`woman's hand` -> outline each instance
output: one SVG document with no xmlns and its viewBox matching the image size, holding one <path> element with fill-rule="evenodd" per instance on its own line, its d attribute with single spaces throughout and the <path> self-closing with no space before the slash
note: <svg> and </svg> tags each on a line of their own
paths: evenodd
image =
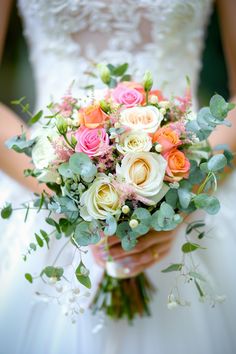
<svg viewBox="0 0 236 354">
<path fill-rule="evenodd" d="M 176 230 L 165 232 L 157 232 L 153 230 L 144 235 L 140 237 L 137 244 L 134 249 L 128 252 L 122 249 L 120 241 L 116 236 L 108 237 L 108 251 L 105 251 L 105 244 L 103 243 L 92 247 L 93 254 L 97 263 L 101 266 L 105 268 L 108 257 L 111 256 L 118 266 L 127 270 L 127 274 L 130 276 L 134 276 L 142 272 L 147 268 L 160 261 L 170 252 Z"/>
</svg>

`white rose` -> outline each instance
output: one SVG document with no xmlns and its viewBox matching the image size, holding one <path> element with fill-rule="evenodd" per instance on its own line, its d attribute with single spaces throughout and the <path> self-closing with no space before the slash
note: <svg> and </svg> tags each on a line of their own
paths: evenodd
<svg viewBox="0 0 236 354">
<path fill-rule="evenodd" d="M 152 140 L 150 136 L 146 133 L 142 131 L 132 131 L 124 133 L 120 136 L 119 140 L 119 144 L 116 145 L 117 150 L 121 153 L 124 154 L 131 152 L 144 151 L 150 151 L 152 147 Z"/>
<path fill-rule="evenodd" d="M 153 106 L 146 106 L 144 107 L 134 107 L 123 110 L 120 115 L 120 123 L 124 126 L 131 128 L 133 130 L 139 130 L 144 131 L 147 133 L 153 133 L 159 128 L 160 124 L 163 119 L 163 115 L 161 113 L 159 109 Z"/>
<path fill-rule="evenodd" d="M 116 171 L 118 176 L 124 179 L 126 183 L 131 184 L 134 188 L 137 194 L 138 195 L 145 198 L 150 200 L 150 205 L 153 205 L 160 201 L 169 189 L 163 182 L 165 174 L 167 163 L 165 159 L 160 155 L 155 153 L 147 152 L 137 152 L 135 153 L 130 153 L 126 154 L 121 162 L 121 165 L 117 165 Z"/>
<path fill-rule="evenodd" d="M 119 194 L 117 192 L 115 187 L 112 183 L 110 178 L 104 174 L 99 174 L 90 187 L 87 191 L 82 194 L 80 202 L 81 202 L 81 210 L 80 214 L 83 219 L 87 221 L 91 221 L 93 219 L 98 219 L 102 220 L 106 219 L 108 215 L 115 215 L 119 210 L 121 206 Z"/>
<path fill-rule="evenodd" d="M 56 157 L 55 151 L 51 143 L 48 138 L 51 138 L 58 137 L 58 134 L 53 130 L 49 128 L 45 129 L 42 129 L 38 131 L 37 132 L 37 141 L 35 145 L 32 150 L 32 159 L 34 164 L 36 168 L 41 170 L 42 169 L 47 168 L 50 164 L 52 162 L 56 159 L 57 155 Z"/>
</svg>

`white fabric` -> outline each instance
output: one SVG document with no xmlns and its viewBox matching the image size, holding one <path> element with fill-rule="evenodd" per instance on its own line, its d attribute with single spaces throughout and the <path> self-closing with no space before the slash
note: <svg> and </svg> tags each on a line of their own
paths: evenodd
<svg viewBox="0 0 236 354">
<path fill-rule="evenodd" d="M 57 305 L 33 301 L 33 290 L 43 291 L 45 286 L 37 284 L 32 286 L 24 281 L 23 276 L 25 271 L 40 269 L 41 263 L 48 262 L 52 255 L 47 255 L 41 250 L 38 255 L 32 255 L 27 263 L 21 262 L 21 255 L 25 250 L 34 230 L 39 230 L 42 226 L 42 219 L 32 214 L 29 224 L 24 225 L 22 212 L 9 221 L 1 221 L 0 246 L 1 263 L 0 282 L 0 354 L 144 354 L 232 354 L 236 352 L 236 341 L 234 333 L 236 314 L 235 260 L 236 242 L 235 203 L 236 177 L 234 173 L 222 189 L 220 195 L 222 206 L 221 212 L 214 218 L 208 217 L 209 228 L 213 226 L 212 237 L 207 239 L 208 250 L 200 252 L 198 257 L 206 274 L 212 280 L 217 292 L 226 294 L 227 298 L 226 302 L 213 308 L 198 302 L 197 295 L 190 285 L 185 285 L 183 296 L 192 302 L 191 307 L 168 310 L 166 304 L 170 288 L 174 281 L 174 275 L 166 275 L 159 271 L 171 263 L 180 260 L 180 246 L 183 241 L 181 231 L 170 255 L 163 261 L 148 271 L 158 290 L 152 304 L 152 318 L 136 320 L 132 328 L 124 322 L 114 323 L 106 320 L 102 330 L 97 332 L 104 320 L 87 313 L 81 316 L 76 324 L 72 324 L 62 313 Z M 25 33 L 29 43 L 37 90 L 37 108 L 47 104 L 50 98 L 61 96 L 74 79 L 76 89 L 81 89 L 87 82 L 83 77 L 83 72 L 91 69 L 93 62 L 130 63 L 135 70 L 138 78 L 148 68 L 154 73 L 156 84 L 168 94 L 172 93 L 183 94 L 185 87 L 185 76 L 190 76 L 194 95 L 196 91 L 205 26 L 211 7 L 211 0 L 110 0 L 92 1 L 80 0 L 19 0 L 19 6 L 25 22 Z M 27 192 L 1 173 L 1 200 L 12 200 L 17 203 L 28 198 Z M 92 275 L 96 285 L 100 271 L 89 255 L 88 260 L 92 269 Z M 66 257 L 71 258 L 69 249 Z"/>
</svg>

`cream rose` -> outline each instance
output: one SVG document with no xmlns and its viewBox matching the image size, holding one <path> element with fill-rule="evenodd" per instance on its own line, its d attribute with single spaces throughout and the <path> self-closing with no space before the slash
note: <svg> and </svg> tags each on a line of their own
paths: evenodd
<svg viewBox="0 0 236 354">
<path fill-rule="evenodd" d="M 109 214 L 114 215 L 118 212 L 121 206 L 119 194 L 117 192 L 115 187 L 114 187 L 110 178 L 104 174 L 98 174 L 98 177 L 94 181 L 90 188 L 82 194 L 81 199 L 81 207 L 80 214 L 83 219 L 87 221 L 91 221 L 93 219 L 98 219 L 102 220 L 106 219 Z"/>
<path fill-rule="evenodd" d="M 157 129 L 158 129 L 163 118 L 163 116 L 159 110 L 156 107 L 152 106 L 146 106 L 144 107 L 134 107 L 123 110 L 120 115 L 120 123 L 124 126 L 128 127 L 134 130 L 139 130 L 144 131 L 147 133 L 155 133 Z"/>
<path fill-rule="evenodd" d="M 168 190 L 168 188 L 163 182 L 167 165 L 166 160 L 160 155 L 155 153 L 147 152 L 138 152 L 134 153 L 129 153 L 125 155 L 121 163 L 121 165 L 117 165 L 116 173 L 118 177 L 123 179 L 127 183 L 132 185 L 138 195 L 145 198 L 150 200 L 150 205 L 155 204 L 160 200 L 161 200 Z"/>
<path fill-rule="evenodd" d="M 57 138 L 58 136 L 57 132 L 54 129 L 48 128 L 44 129 L 39 129 L 36 133 L 37 141 L 35 145 L 32 150 L 32 159 L 34 164 L 36 168 L 41 170 L 42 169 L 47 168 L 50 164 L 52 162 L 56 159 L 56 155 L 55 150 L 49 140 L 49 138 Z"/>
<path fill-rule="evenodd" d="M 120 136 L 119 140 L 119 144 L 116 145 L 117 150 L 121 153 L 124 154 L 131 152 L 146 151 L 150 151 L 152 147 L 152 140 L 150 136 L 146 133 L 141 131 L 132 131 L 124 133 Z"/>
</svg>

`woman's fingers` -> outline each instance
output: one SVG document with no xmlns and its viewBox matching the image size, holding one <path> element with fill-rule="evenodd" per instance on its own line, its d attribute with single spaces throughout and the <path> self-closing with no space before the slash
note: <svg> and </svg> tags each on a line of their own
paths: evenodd
<svg viewBox="0 0 236 354">
<path fill-rule="evenodd" d="M 114 244 L 113 246 L 109 247 L 109 255 L 111 255 L 114 260 L 127 257 L 127 256 L 140 253 L 144 251 L 150 247 L 155 245 L 159 245 L 166 242 L 172 243 L 173 238 L 173 234 L 168 232 L 169 233 L 162 233 L 159 235 L 154 235 L 150 233 L 144 236 L 141 236 L 138 240 L 138 242 L 134 249 L 130 251 L 124 251 L 121 245 L 122 244 Z"/>
<path fill-rule="evenodd" d="M 121 269 L 126 268 L 128 271 L 129 276 L 135 276 L 139 274 L 148 268 L 159 262 L 168 255 L 169 251 L 169 249 L 168 249 L 164 251 L 163 251 L 158 254 L 158 258 L 153 257 L 151 261 L 149 258 L 149 260 L 141 264 L 136 263 L 132 263 L 132 262 L 128 264 L 124 267 L 122 263 L 121 265 Z M 118 263 L 119 265 L 119 260 Z"/>
</svg>

